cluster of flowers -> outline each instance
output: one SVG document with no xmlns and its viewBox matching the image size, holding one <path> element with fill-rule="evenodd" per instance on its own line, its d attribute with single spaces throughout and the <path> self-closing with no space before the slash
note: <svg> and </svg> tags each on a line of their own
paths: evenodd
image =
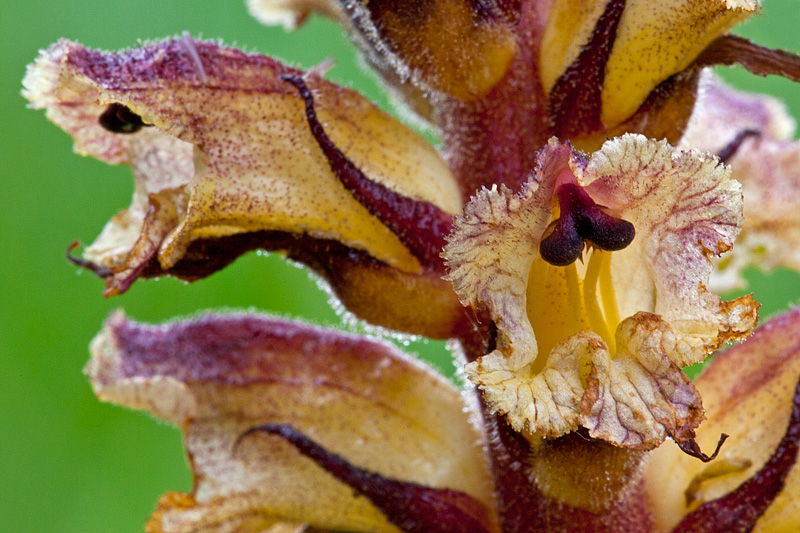
<svg viewBox="0 0 800 533">
<path fill-rule="evenodd" d="M 194 320 L 149 327 L 115 313 L 92 344 L 88 374 L 99 398 L 152 412 L 182 428 L 196 483 L 191 494 L 166 494 L 146 527 L 151 532 L 415 531 L 422 532 L 625 531 L 786 531 L 800 528 L 800 385 L 799 310 L 772 320 L 755 332 L 759 304 L 749 295 L 725 303 L 712 291 L 735 286 L 745 265 L 800 267 L 800 226 L 792 199 L 800 189 L 800 144 L 792 140 L 794 124 L 777 101 L 728 89 L 704 67 L 736 63 L 758 75 L 777 74 L 800 81 L 800 58 L 728 34 L 729 29 L 759 9 L 758 0 L 581 0 L 252 0 L 248 7 L 263 22 L 294 27 L 315 11 L 341 22 L 403 106 L 442 138 L 439 149 L 353 91 L 323 80 L 321 69 L 303 72 L 270 59 L 186 36 L 116 53 L 94 51 L 64 39 L 42 52 L 24 79 L 24 96 L 74 138 L 78 152 L 133 168 L 135 196 L 75 262 L 105 279 L 107 296 L 124 293 L 136 279 L 168 275 L 191 281 L 208 276 L 254 248 L 280 252 L 319 274 L 350 312 L 373 325 L 432 338 L 457 340 L 467 384 L 461 389 L 387 343 L 254 314 L 209 314 Z M 695 383 L 681 371 L 730 342 L 748 339 L 714 358 Z"/>
</svg>

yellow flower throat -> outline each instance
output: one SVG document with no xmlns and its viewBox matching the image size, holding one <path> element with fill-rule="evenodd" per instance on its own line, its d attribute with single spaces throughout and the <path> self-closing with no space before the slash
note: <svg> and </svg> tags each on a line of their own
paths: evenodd
<svg viewBox="0 0 800 533">
<path fill-rule="evenodd" d="M 563 267 L 551 265 L 540 258 L 533 263 L 528 277 L 526 311 L 534 332 L 538 348 L 538 353 L 533 370 L 537 373 L 545 368 L 548 356 L 554 347 L 569 337 L 581 331 L 591 331 L 599 335 L 607 345 L 611 353 L 615 352 L 615 332 L 620 321 L 619 312 L 610 269 L 611 252 L 590 248 L 587 263 L 577 262 Z"/>
</svg>

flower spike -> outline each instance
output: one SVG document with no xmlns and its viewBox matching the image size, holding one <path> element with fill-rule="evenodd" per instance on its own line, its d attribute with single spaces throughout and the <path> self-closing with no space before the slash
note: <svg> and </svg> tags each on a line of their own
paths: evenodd
<svg viewBox="0 0 800 533">
<path fill-rule="evenodd" d="M 387 187 L 370 179 L 351 161 L 339 150 L 326 134 L 322 125 L 317 118 L 312 95 L 301 76 L 292 74 L 281 74 L 280 79 L 296 87 L 305 104 L 305 113 L 310 129 L 320 148 L 326 157 L 334 174 L 360 204 L 385 224 L 409 249 L 422 264 L 443 271 L 444 264 L 440 254 L 446 243 L 446 238 L 452 229 L 453 217 L 430 202 L 418 200 L 404 196 L 391 190 Z"/>
</svg>

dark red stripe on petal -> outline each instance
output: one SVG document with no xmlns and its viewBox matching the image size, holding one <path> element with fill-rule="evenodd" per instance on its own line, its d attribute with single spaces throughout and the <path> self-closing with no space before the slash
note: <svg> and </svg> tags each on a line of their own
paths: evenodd
<svg viewBox="0 0 800 533">
<path fill-rule="evenodd" d="M 489 512 L 481 503 L 464 493 L 447 489 L 437 489 L 384 477 L 378 474 L 356 467 L 341 457 L 329 451 L 288 425 L 266 424 L 251 428 L 240 436 L 238 442 L 254 433 L 266 433 L 280 436 L 295 447 L 298 451 L 315 462 L 329 473 L 368 499 L 381 510 L 390 522 L 407 532 L 432 533 L 491 532 Z"/>
<path fill-rule="evenodd" d="M 589 42 L 583 47 L 575 60 L 555 83 L 550 95 L 550 113 L 552 130 L 559 138 L 566 139 L 601 130 L 603 126 L 601 119 L 601 97 L 605 76 L 605 69 L 615 41 L 619 23 L 626 5 L 626 0 L 610 0 L 596 24 Z"/>
<path fill-rule="evenodd" d="M 772 49 L 758 45 L 749 40 L 742 37 L 731 35 L 725 35 L 712 42 L 698 57 L 695 61 L 694 66 L 729 65 L 738 64 L 750 72 L 760 76 L 766 76 L 772 74 L 781 76 L 800 83 L 800 56 L 786 51 Z"/>
<path fill-rule="evenodd" d="M 673 531 L 673 533 L 693 532 L 714 533 L 748 532 L 753 529 L 757 521 L 783 489 L 789 472 L 795 464 L 800 446 L 800 380 L 795 389 L 790 419 L 786 433 L 765 465 L 751 478 L 726 496 L 706 503 L 687 515 Z"/>
<path fill-rule="evenodd" d="M 312 133 L 327 159 L 334 174 L 355 199 L 374 216 L 383 222 L 424 266 L 444 271 L 444 262 L 440 254 L 446 242 L 445 238 L 452 229 L 453 217 L 429 202 L 403 196 L 368 178 L 335 146 L 325 132 L 315 113 L 312 94 L 300 76 L 283 74 L 280 78 L 296 87 L 305 103 L 307 120 Z"/>
<path fill-rule="evenodd" d="M 761 136 L 761 132 L 756 129 L 745 129 L 737 133 L 737 134 L 732 141 L 731 141 L 716 154 L 722 163 L 728 163 L 738 152 L 744 142 L 748 139 Z"/>
</svg>

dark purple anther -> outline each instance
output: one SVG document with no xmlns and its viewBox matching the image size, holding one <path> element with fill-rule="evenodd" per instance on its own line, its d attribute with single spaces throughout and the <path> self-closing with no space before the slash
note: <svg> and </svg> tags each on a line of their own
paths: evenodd
<svg viewBox="0 0 800 533">
<path fill-rule="evenodd" d="M 403 196 L 370 179 L 334 145 L 324 130 L 316 115 L 312 95 L 301 77 L 297 75 L 282 74 L 281 79 L 293 85 L 298 91 L 305 104 L 305 113 L 310 129 L 320 148 L 326 157 L 333 172 L 350 194 L 374 216 L 387 226 L 419 261 L 425 267 L 444 272 L 444 262 L 440 254 L 452 229 L 453 217 L 429 202 Z"/>
<path fill-rule="evenodd" d="M 240 445 L 244 438 L 257 433 L 263 433 L 279 436 L 291 444 L 303 455 L 314 461 L 317 465 L 361 495 L 367 498 L 386 516 L 387 520 L 404 532 L 423 533 L 487 533 L 492 530 L 488 510 L 483 504 L 467 494 L 453 490 L 433 488 L 385 477 L 354 466 L 340 456 L 329 451 L 289 425 L 265 424 L 249 429 L 239 437 L 236 446 Z"/>
<path fill-rule="evenodd" d="M 560 186 L 556 192 L 559 199 L 560 217 L 555 223 L 553 231 L 540 242 L 540 254 L 545 261 L 556 266 L 567 266 L 579 258 L 584 246 L 584 241 L 588 241 L 601 250 L 612 251 L 624 249 L 634 240 L 635 228 L 630 222 L 610 216 L 601 210 L 583 188 L 574 183 L 567 183 Z"/>
<path fill-rule="evenodd" d="M 141 117 L 122 104 L 118 103 L 113 103 L 108 106 L 98 119 L 99 124 L 105 129 L 114 133 L 130 134 L 138 131 L 143 127 L 151 126 L 150 124 L 146 124 L 142 121 Z"/>
</svg>

